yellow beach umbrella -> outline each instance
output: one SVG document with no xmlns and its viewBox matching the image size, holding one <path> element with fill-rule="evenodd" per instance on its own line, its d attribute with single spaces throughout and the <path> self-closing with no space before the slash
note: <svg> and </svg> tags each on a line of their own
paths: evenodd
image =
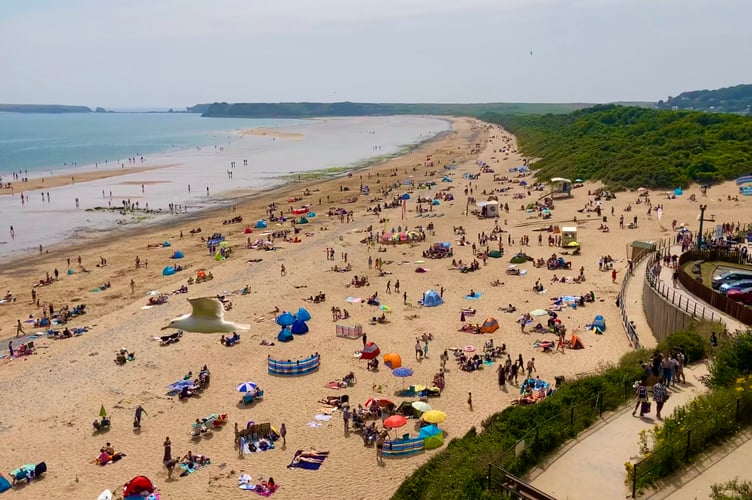
<svg viewBox="0 0 752 500">
<path fill-rule="evenodd" d="M 443 412 L 438 410 L 432 410 L 425 412 L 422 416 L 423 421 L 430 423 L 438 423 L 442 422 L 446 419 L 447 415 Z"/>
</svg>

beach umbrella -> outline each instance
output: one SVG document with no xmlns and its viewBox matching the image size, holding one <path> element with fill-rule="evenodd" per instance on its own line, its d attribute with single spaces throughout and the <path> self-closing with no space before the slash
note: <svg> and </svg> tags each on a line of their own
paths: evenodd
<svg viewBox="0 0 752 500">
<path fill-rule="evenodd" d="M 258 388 L 257 384 L 254 383 L 249 381 L 250 382 L 244 382 L 238 385 L 237 387 L 237 391 L 246 393 L 247 392 L 256 392 Z"/>
<path fill-rule="evenodd" d="M 380 304 L 379 309 L 385 312 L 390 312 L 391 310 L 391 308 L 389 306 L 385 305 L 381 305 Z"/>
<path fill-rule="evenodd" d="M 431 411 L 431 407 L 428 403 L 421 401 L 416 401 L 411 404 L 411 405 L 414 409 L 422 413 L 429 411 Z"/>
<path fill-rule="evenodd" d="M 288 312 L 284 312 L 284 313 L 277 317 L 276 321 L 278 325 L 283 326 L 288 326 L 292 325 L 295 321 L 295 317 L 291 314 Z"/>
<path fill-rule="evenodd" d="M 392 373 L 394 376 L 402 378 L 408 377 L 413 375 L 413 370 L 410 368 L 404 367 L 400 367 L 393 370 Z"/>
<path fill-rule="evenodd" d="M 368 408 L 375 402 L 377 403 L 379 407 L 385 408 L 390 406 L 394 406 L 393 402 L 387 399 L 381 398 L 373 398 L 373 397 L 366 400 L 366 402 L 362 405 Z"/>
<path fill-rule="evenodd" d="M 311 319 L 311 315 L 306 309 L 301 307 L 298 311 L 296 316 L 298 320 L 303 321 L 308 321 Z"/>
<path fill-rule="evenodd" d="M 105 408 L 103 404 L 102 404 L 100 409 L 99 416 L 102 417 L 106 417 L 107 413 Z"/>
<path fill-rule="evenodd" d="M 407 421 L 405 417 L 401 415 L 393 415 L 388 417 L 383 421 L 383 425 L 388 428 L 394 429 L 406 425 Z"/>
<path fill-rule="evenodd" d="M 580 178 L 578 178 L 574 180 L 574 182 L 579 183 L 585 182 L 584 181 L 584 180 Z"/>
<path fill-rule="evenodd" d="M 442 422 L 446 419 L 447 415 L 443 412 L 438 410 L 430 410 L 422 415 L 423 422 L 433 423 L 433 424 Z"/>
<path fill-rule="evenodd" d="M 538 317 L 540 316 L 544 316 L 548 315 L 548 312 L 546 310 L 542 309 L 536 309 L 530 312 L 531 317 L 532 316 Z"/>
<path fill-rule="evenodd" d="M 575 241 L 573 241 L 568 243 L 564 246 L 571 248 L 575 247 L 579 247 L 580 245 L 580 243 Z"/>
</svg>

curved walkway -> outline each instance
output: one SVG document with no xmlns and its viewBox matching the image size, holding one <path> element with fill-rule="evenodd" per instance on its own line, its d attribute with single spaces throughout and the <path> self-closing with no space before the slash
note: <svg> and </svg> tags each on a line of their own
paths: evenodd
<svg viewBox="0 0 752 500">
<path fill-rule="evenodd" d="M 625 498 L 631 495 L 631 489 L 625 484 L 626 472 L 624 462 L 637 460 L 639 450 L 638 435 L 641 430 L 647 430 L 660 423 L 655 417 L 655 408 L 653 404 L 653 413 L 642 418 L 632 417 L 633 404 L 603 418 L 602 424 L 596 425 L 576 438 L 529 474 L 533 486 L 561 500 L 594 497 L 609 499 Z M 687 383 L 671 389 L 672 398 L 666 403 L 663 411 L 664 415 L 670 415 L 676 407 L 687 403 L 701 393 L 706 391 L 706 387 L 699 381 L 699 377 L 707 374 L 707 367 L 703 364 L 686 367 Z"/>
</svg>

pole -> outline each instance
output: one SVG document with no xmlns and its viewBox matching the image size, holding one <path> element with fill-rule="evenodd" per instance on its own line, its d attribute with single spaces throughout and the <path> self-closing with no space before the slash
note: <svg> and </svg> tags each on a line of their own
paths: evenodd
<svg viewBox="0 0 752 500">
<path fill-rule="evenodd" d="M 707 205 L 700 205 L 700 219 L 699 232 L 697 240 L 697 250 L 701 250 L 702 239 L 703 231 L 704 213 L 707 208 Z"/>
</svg>

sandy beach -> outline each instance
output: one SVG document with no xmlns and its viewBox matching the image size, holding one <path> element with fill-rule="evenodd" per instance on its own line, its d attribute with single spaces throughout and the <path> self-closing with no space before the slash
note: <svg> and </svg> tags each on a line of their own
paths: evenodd
<svg viewBox="0 0 752 500">
<path fill-rule="evenodd" d="M 648 218 L 646 204 L 635 205 L 639 193 L 619 193 L 601 206 L 610 232 L 599 231 L 603 219 L 584 209 L 598 185 L 587 182 L 567 199 L 557 199 L 550 220 L 519 209 L 545 193 L 527 189 L 510 169 L 524 163 L 513 137 L 499 128 L 468 118 L 453 118 L 453 131 L 403 156 L 341 178 L 293 185 L 260 193 L 229 208 L 173 219 L 152 227 L 89 236 L 84 241 L 15 260 L 0 271 L 5 287 L 17 300 L 0 304 L 0 338 L 4 339 L 0 371 L 0 390 L 5 399 L 0 417 L 3 448 L 0 471 L 7 473 L 25 463 L 47 462 L 46 478 L 18 489 L 14 498 L 95 498 L 105 488 L 116 490 L 135 475 L 144 474 L 157 483 L 163 499 L 255 497 L 254 493 L 237 489 L 238 475 L 248 473 L 256 483 L 272 477 L 280 487 L 272 498 L 388 498 L 409 473 L 443 448 L 377 465 L 375 448 L 365 446 L 358 434 L 344 432 L 341 412 L 334 412 L 329 420 L 317 420 L 323 397 L 347 394 L 353 407 L 373 396 L 405 401 L 394 393 L 411 384 L 430 384 L 446 348 L 472 346 L 480 353 L 489 337 L 499 346 L 504 342 L 511 357 L 535 358 L 536 374 L 552 383 L 558 374 L 570 378 L 615 361 L 629 349 L 615 300 L 627 263 L 626 248 L 633 240 L 672 238 L 672 219 L 695 230 L 700 201 L 719 222 L 738 222 L 750 200 L 728 201 L 738 193 L 732 182 L 712 187 L 704 198 L 696 185 L 674 200 L 661 191 L 649 193 L 653 206 L 663 203 L 663 216 Z M 427 402 L 449 416 L 441 425 L 448 442 L 512 403 L 520 388 L 497 386 L 496 364 L 474 372 L 461 371 L 450 354 L 443 393 Z M 186 298 L 219 295 L 233 302 L 225 318 L 252 325 L 234 348 L 220 345 L 220 334 L 185 333 L 179 343 L 163 346 L 153 339 L 171 319 L 191 310 Z M 584 307 L 562 309 L 557 317 L 586 344 L 584 349 L 549 354 L 533 347 L 535 340 L 556 340 L 551 334 L 520 333 L 519 314 L 552 306 L 552 297 L 590 294 L 596 299 Z M 87 333 L 65 339 L 35 338 L 35 354 L 10 360 L 6 346 L 15 336 L 18 319 L 27 333 L 44 331 L 25 321 L 39 317 L 51 302 L 55 310 L 85 303 L 87 313 L 70 321 L 69 328 L 89 326 Z M 275 239 L 273 252 L 247 248 L 247 241 L 268 237 L 263 230 L 244 231 L 264 216 L 271 202 L 286 212 L 307 204 L 317 215 L 300 230 L 298 243 Z M 576 216 L 581 256 L 564 255 L 572 269 L 557 272 L 522 263 L 523 276 L 505 274 L 511 256 L 520 251 L 543 260 L 564 249 L 548 246 L 548 225 L 570 226 Z M 265 452 L 240 455 L 234 447 L 233 423 L 245 428 L 247 422 L 287 425 L 287 444 Z M 185 477 L 168 478 L 162 460 L 165 436 L 170 436 L 174 458 L 190 451 L 211 457 L 211 464 Z M 278 343 L 274 308 L 296 312 L 300 306 L 311 312 L 310 332 L 287 343 Z M 361 340 L 335 337 L 335 324 L 360 325 L 382 353 L 379 371 L 372 372 L 354 355 L 362 346 Z M 267 374 L 267 357 L 296 360 L 317 352 L 322 356 L 320 370 L 302 377 L 277 377 Z M 470 196 L 483 201 L 498 188 L 498 202 L 510 206 L 497 220 L 500 238 L 481 246 L 478 236 L 494 234 L 495 220 L 466 213 Z M 191 371 L 195 377 L 204 364 L 211 370 L 211 385 L 197 397 L 184 400 L 166 395 L 168 386 Z M 369 246 L 361 242 L 372 232 L 416 230 L 422 225 L 426 242 Z M 287 468 L 296 450 L 329 450 L 329 456 L 318 471 Z M 495 250 L 503 242 L 504 257 L 480 262 L 478 271 L 463 273 L 451 267 L 452 260 L 473 261 L 473 247 Z M 145 308 L 150 290 L 170 294 L 201 270 L 213 273 L 213 280 L 189 285 L 187 294 L 170 295 L 166 304 Z M 190 435 L 192 421 L 213 413 L 228 414 L 228 425 L 196 439 Z M 464 323 L 481 323 L 488 317 L 497 318 L 501 328 L 489 336 L 461 332 L 461 309 L 474 309 Z M 252 380 L 266 391 L 263 399 L 249 406 L 240 405 L 236 385 Z M 227 260 L 216 261 L 202 239 L 220 232 L 233 250 Z M 415 375 L 405 379 L 394 377 L 383 363 L 383 353 L 398 353 Z M 106 441 L 127 456 L 102 468 L 92 463 Z M 455 198 L 430 207 L 429 217 L 416 217 L 417 198 L 449 194 Z M 422 255 L 434 242 L 451 242 L 454 256 L 433 260 Z M 347 302 L 348 297 L 366 298 L 377 292 L 389 323 L 368 324 L 383 311 L 364 302 Z M 443 305 L 426 309 L 417 303 L 427 289 L 444 290 Z M 92 424 L 103 405 L 113 420 L 110 432 L 94 433 Z M 415 360 L 415 338 L 431 332 L 427 359 Z M 325 386 L 352 371 L 358 379 L 353 387 L 336 391 Z M 608 326 L 603 336 L 584 329 L 600 313 Z M 112 361 L 121 346 L 135 353 L 135 360 L 119 366 Z M 614 283 L 610 271 L 599 271 L 599 257 L 612 255 L 617 275 Z M 406 206 L 372 211 L 408 191 Z M 138 404 L 146 410 L 141 430 L 133 430 L 133 415 Z M 552 276 L 575 278 L 583 267 L 584 283 L 552 282 Z M 462 175 L 480 173 L 479 159 L 495 170 L 470 181 Z M 333 322 L 331 307 L 347 309 L 350 319 Z M 432 189 L 417 190 L 403 182 L 438 181 Z M 352 211 L 350 219 L 326 215 L 332 207 Z M 39 306 L 32 302 L 31 287 L 56 273 L 60 279 L 33 288 Z M 162 276 L 163 267 L 177 263 L 185 269 L 171 276 Z M 367 276 L 370 286 L 349 287 L 354 275 Z M 619 215 L 628 223 L 638 216 L 637 229 L 619 229 Z M 384 259 L 383 275 L 368 264 L 369 259 Z M 321 291 L 327 301 L 316 304 L 303 300 Z M 396 433 L 417 434 L 412 420 Z M 540 294 L 531 290 L 538 279 L 546 290 Z M 459 245 L 459 227 L 463 227 L 467 245 Z M 169 259 L 177 249 L 186 255 L 182 260 Z M 293 228 L 269 223 L 268 231 Z M 509 304 L 516 306 L 516 314 L 500 311 Z M 243 223 L 222 224 L 242 214 Z M 361 185 L 368 185 L 371 193 L 358 195 Z M 324 255 L 328 248 L 334 249 L 334 262 Z M 351 264 L 350 273 L 331 270 Z M 465 298 L 471 290 L 481 294 L 473 300 Z M 466 403 L 472 391 L 472 410 Z M 249 285 L 247 296 L 238 292 Z"/>
</svg>

